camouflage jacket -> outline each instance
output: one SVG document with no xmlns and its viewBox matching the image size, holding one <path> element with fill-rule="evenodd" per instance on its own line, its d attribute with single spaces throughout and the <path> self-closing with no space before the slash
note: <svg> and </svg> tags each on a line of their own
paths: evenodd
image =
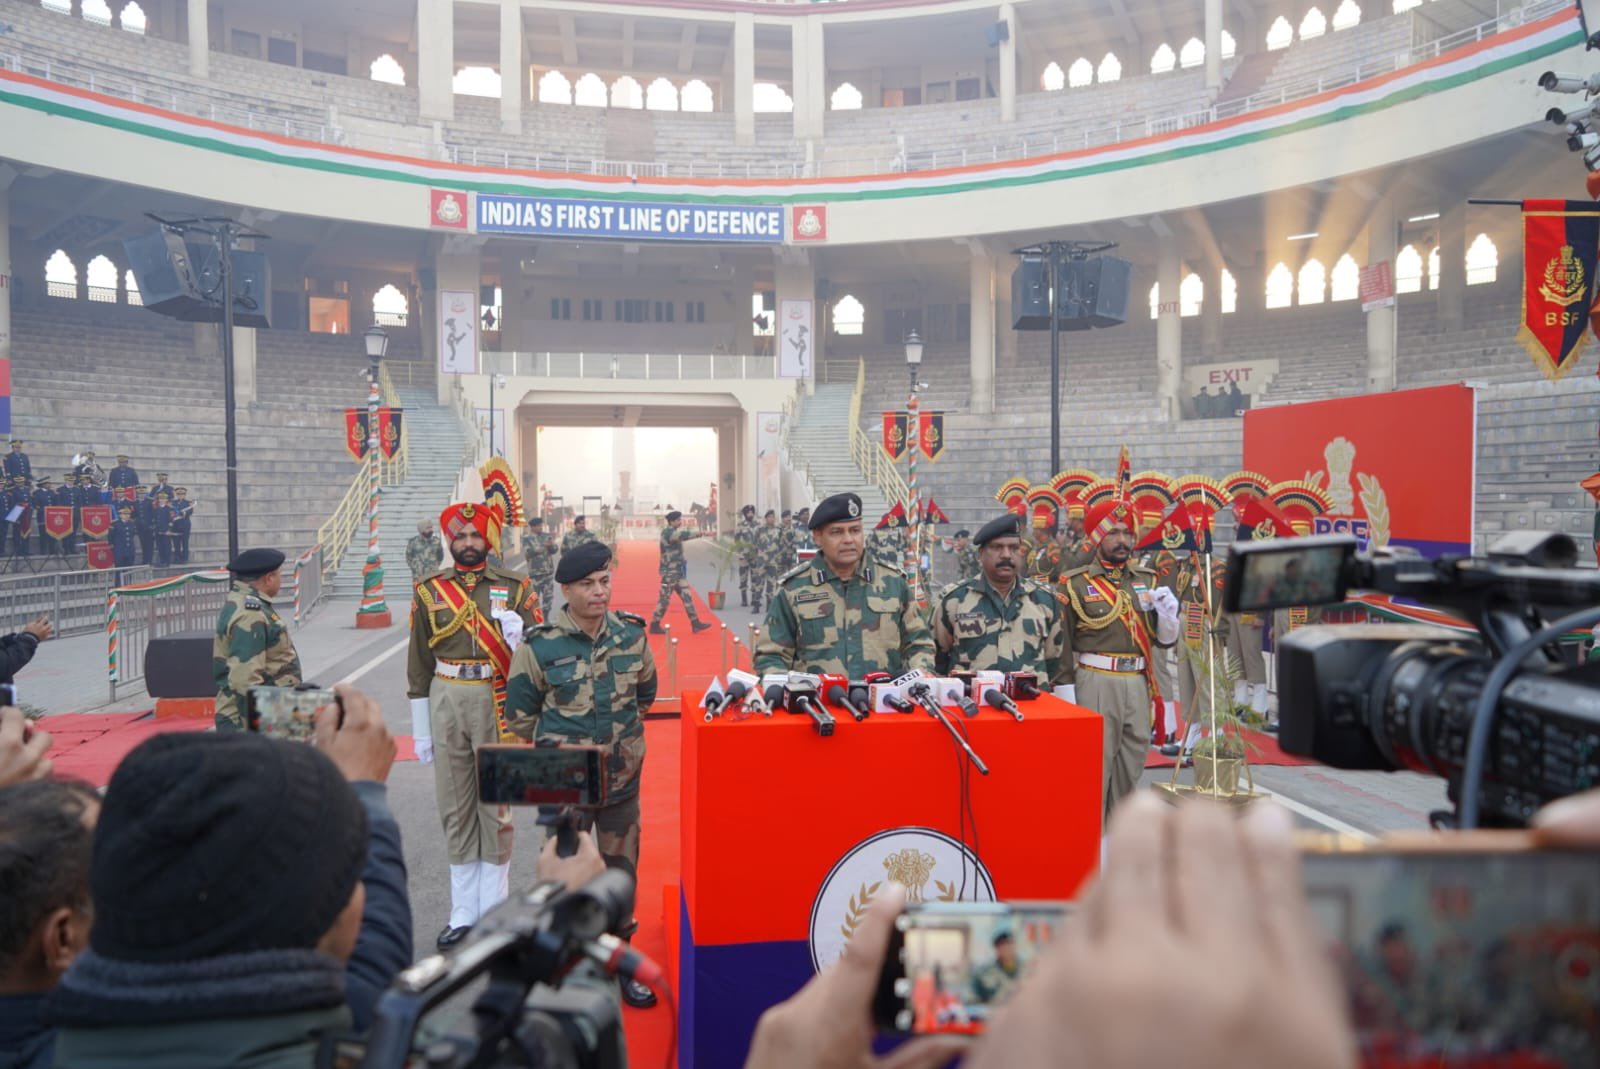
<svg viewBox="0 0 1600 1069">
<path fill-rule="evenodd" d="M 791 527 L 790 548 L 797 553 L 802 548 L 813 548 L 810 530 L 802 523 L 794 520 Z"/>
<path fill-rule="evenodd" d="M 785 571 L 794 566 L 797 560 L 796 553 L 797 537 L 795 528 L 792 522 L 786 524 L 780 519 L 779 523 L 781 563 L 780 571 Z"/>
<path fill-rule="evenodd" d="M 526 630 L 544 619 L 531 578 L 486 564 L 480 573 L 462 572 L 452 565 L 422 577 L 414 591 L 411 613 L 411 630 L 407 672 L 408 698 L 428 698 L 438 660 L 457 662 L 487 662 L 490 657 L 476 637 L 474 628 L 457 622 L 457 614 L 440 601 L 431 588 L 432 580 L 441 580 L 466 589 L 473 604 L 497 629 L 500 625 L 491 614 L 497 609 L 513 609 L 521 616 Z"/>
<path fill-rule="evenodd" d="M 1066 676 L 1061 682 L 1073 684 L 1076 665 L 1072 659 L 1078 653 L 1092 653 L 1111 656 L 1142 656 L 1141 644 L 1129 629 L 1117 604 L 1127 602 L 1134 610 L 1134 622 L 1142 631 L 1146 646 L 1156 647 L 1157 617 L 1153 609 L 1140 609 L 1140 600 L 1157 585 L 1154 573 L 1133 564 L 1126 565 L 1112 573 L 1097 559 L 1092 563 L 1064 574 L 1059 585 L 1068 602 L 1064 615 L 1067 651 Z M 1110 599 L 1100 592 L 1100 583 L 1113 585 L 1117 593 Z"/>
<path fill-rule="evenodd" d="M 780 575 L 789 569 L 784 567 L 784 541 L 781 527 L 761 525 L 755 532 L 755 566 L 764 572 Z"/>
<path fill-rule="evenodd" d="M 979 575 L 981 570 L 979 562 L 977 547 L 969 545 L 956 551 L 957 577 L 957 582 L 962 582 L 975 577 Z"/>
<path fill-rule="evenodd" d="M 609 797 L 613 801 L 625 800 L 637 794 L 645 747 L 642 717 L 657 696 L 656 671 L 642 617 L 620 612 L 607 613 L 599 634 L 591 639 L 564 608 L 549 622 L 532 629 L 512 659 L 505 709 L 508 726 L 522 738 L 599 745 L 608 750 Z"/>
<path fill-rule="evenodd" d="M 740 553 L 742 562 L 748 566 L 755 566 L 758 562 L 758 553 L 756 544 L 758 531 L 762 525 L 753 520 L 741 519 L 736 526 L 734 534 L 736 541 L 743 543 Z"/>
<path fill-rule="evenodd" d="M 1031 672 L 1054 685 L 1068 674 L 1064 661 L 1063 604 L 1049 587 L 1026 579 L 1018 581 L 1008 596 L 1003 599 L 984 576 L 951 585 L 941 594 L 934 615 L 934 634 L 938 649 L 949 653 L 951 668 L 970 671 L 994 670 Z"/>
<path fill-rule="evenodd" d="M 213 676 L 217 691 L 215 714 L 218 728 L 245 729 L 245 694 L 252 686 L 294 686 L 302 682 L 301 665 L 286 624 L 273 608 L 270 601 L 248 584 L 235 580 L 231 585 L 216 625 L 213 648 Z"/>
<path fill-rule="evenodd" d="M 886 528 L 881 530 L 875 530 L 869 535 L 867 553 L 874 564 L 899 570 L 903 564 L 905 544 L 898 528 Z"/>
<path fill-rule="evenodd" d="M 559 554 L 559 550 L 556 540 L 546 532 L 526 532 L 523 543 L 523 553 L 528 575 L 533 578 L 548 578 L 553 576 Z"/>
<path fill-rule="evenodd" d="M 443 557 L 443 546 L 439 539 L 430 535 L 419 534 L 412 537 L 406 544 L 406 562 L 414 581 L 440 567 Z"/>
<path fill-rule="evenodd" d="M 913 668 L 934 669 L 934 647 L 927 619 L 911 593 L 905 576 L 897 569 L 861 562 L 852 578 L 842 581 L 820 557 L 783 575 L 770 603 L 755 658 L 756 672 L 800 671 L 844 674 L 855 680 L 874 670 L 898 674 Z"/>
<path fill-rule="evenodd" d="M 664 579 L 676 580 L 685 577 L 687 568 L 684 551 L 684 543 L 698 537 L 698 533 L 685 525 L 675 528 L 669 525 L 660 531 L 660 553 L 659 574 Z"/>
<path fill-rule="evenodd" d="M 563 555 L 580 544 L 591 541 L 599 541 L 594 532 L 587 530 L 579 530 L 575 528 L 565 533 L 560 544 L 560 554 Z"/>
</svg>

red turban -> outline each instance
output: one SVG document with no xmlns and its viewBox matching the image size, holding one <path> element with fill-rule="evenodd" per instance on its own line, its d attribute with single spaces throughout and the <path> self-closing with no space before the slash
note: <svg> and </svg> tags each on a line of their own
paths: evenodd
<svg viewBox="0 0 1600 1069">
<path fill-rule="evenodd" d="M 442 511 L 439 522 L 446 544 L 467 528 L 475 528 L 488 544 L 491 550 L 498 553 L 500 544 L 500 534 L 503 523 L 503 515 L 499 507 L 475 503 L 454 503 Z"/>
<path fill-rule="evenodd" d="M 1101 502 L 1087 509 L 1084 518 L 1086 537 L 1091 544 L 1097 546 L 1111 527 L 1117 524 L 1125 525 L 1132 533 L 1137 534 L 1142 524 L 1142 512 L 1137 506 L 1125 499 L 1112 498 Z"/>
</svg>

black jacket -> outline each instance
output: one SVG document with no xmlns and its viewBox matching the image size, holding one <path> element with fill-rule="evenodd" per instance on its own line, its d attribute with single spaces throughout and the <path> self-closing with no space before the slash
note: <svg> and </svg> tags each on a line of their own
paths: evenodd
<svg viewBox="0 0 1600 1069">
<path fill-rule="evenodd" d="M 39 639 L 32 634 L 24 631 L 14 633 L 0 637 L 0 684 L 12 684 L 15 676 L 33 657 L 38 647 Z"/>
</svg>

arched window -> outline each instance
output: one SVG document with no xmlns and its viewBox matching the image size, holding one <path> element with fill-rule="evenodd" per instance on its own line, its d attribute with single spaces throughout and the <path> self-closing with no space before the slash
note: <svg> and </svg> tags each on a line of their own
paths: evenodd
<svg viewBox="0 0 1600 1069">
<path fill-rule="evenodd" d="M 1422 6 L 1423 0 L 1393 0 L 1393 12 L 1397 14 Z"/>
<path fill-rule="evenodd" d="M 64 250 L 58 249 L 46 260 L 45 269 L 48 296 L 71 299 L 76 299 L 78 295 L 78 273 L 76 265 Z"/>
<path fill-rule="evenodd" d="M 789 113 L 793 111 L 793 101 L 789 94 L 781 87 L 772 83 L 757 83 L 753 86 L 752 95 L 753 111 L 759 113 Z"/>
<path fill-rule="evenodd" d="M 830 110 L 860 110 L 863 106 L 863 94 L 849 82 L 844 82 L 835 89 L 830 99 Z"/>
<path fill-rule="evenodd" d="M 1312 258 L 1303 265 L 1298 274 L 1298 304 L 1303 305 L 1322 304 L 1326 299 L 1326 269 L 1319 259 Z"/>
<path fill-rule="evenodd" d="M 105 0 L 83 0 L 81 10 L 84 21 L 103 26 L 111 26 L 111 9 Z"/>
<path fill-rule="evenodd" d="M 1269 51 L 1278 50 L 1288 47 L 1294 41 L 1294 29 L 1285 17 L 1279 16 L 1271 25 L 1266 37 L 1266 46 Z"/>
<path fill-rule="evenodd" d="M 1347 252 L 1336 263 L 1330 275 L 1330 301 L 1337 302 L 1357 299 L 1359 295 L 1359 283 L 1360 269 L 1351 255 Z"/>
<path fill-rule="evenodd" d="M 1059 91 L 1067 85 L 1067 77 L 1058 62 L 1052 61 L 1043 70 L 1040 80 L 1041 88 L 1046 91 Z"/>
<path fill-rule="evenodd" d="M 846 294 L 834 304 L 832 321 L 834 333 L 841 335 L 862 335 L 864 327 L 864 307 L 860 301 L 851 295 Z"/>
<path fill-rule="evenodd" d="M 700 79 L 692 79 L 684 85 L 680 98 L 681 111 L 689 112 L 703 112 L 708 113 L 714 111 L 714 94 L 708 85 Z"/>
<path fill-rule="evenodd" d="M 1318 7 L 1313 6 L 1307 13 L 1300 24 L 1298 33 L 1300 41 L 1310 40 L 1322 36 L 1327 30 L 1327 20 Z"/>
<path fill-rule="evenodd" d="M 1099 65 L 1097 71 L 1097 81 L 1101 83 L 1115 82 L 1120 80 L 1122 71 L 1122 65 L 1119 59 L 1112 53 L 1108 52 Z"/>
<path fill-rule="evenodd" d="M 1414 245 L 1408 244 L 1401 249 L 1396 257 L 1394 270 L 1396 293 L 1414 293 L 1422 290 L 1423 280 L 1423 259 Z"/>
<path fill-rule="evenodd" d="M 1230 270 L 1224 268 L 1221 273 L 1220 282 L 1220 308 L 1221 314 L 1234 314 L 1237 309 L 1237 282 Z"/>
<path fill-rule="evenodd" d="M 588 72 L 579 78 L 574 86 L 573 103 L 579 106 L 604 108 L 607 104 L 607 89 L 603 79 L 593 72 Z"/>
<path fill-rule="evenodd" d="M 609 96 L 609 103 L 611 107 L 626 109 L 643 109 L 645 105 L 644 92 L 638 81 L 629 75 L 622 75 L 611 84 Z"/>
<path fill-rule="evenodd" d="M 109 258 L 102 254 L 95 257 L 86 265 L 85 274 L 88 300 L 96 302 L 105 303 L 117 303 L 117 283 L 118 271 Z"/>
<path fill-rule="evenodd" d="M 1498 266 L 1498 254 L 1496 246 L 1486 234 L 1480 232 L 1468 248 L 1466 255 L 1466 285 L 1486 284 L 1496 282 Z"/>
<path fill-rule="evenodd" d="M 1268 310 L 1288 307 L 1292 304 L 1294 287 L 1294 275 L 1283 262 L 1279 262 L 1267 276 L 1265 288 L 1265 306 Z"/>
<path fill-rule="evenodd" d="M 485 66 L 466 66 L 458 70 L 453 79 L 452 89 L 455 94 L 482 97 L 498 98 L 501 94 L 501 75 L 492 68 Z"/>
<path fill-rule="evenodd" d="M 1157 319 L 1159 314 L 1159 283 L 1153 283 L 1150 289 L 1148 297 L 1149 301 L 1149 313 L 1152 320 Z"/>
<path fill-rule="evenodd" d="M 1204 282 L 1197 274 L 1191 273 L 1183 278 L 1179 290 L 1180 316 L 1185 317 L 1192 317 L 1200 314 L 1204 299 Z"/>
<path fill-rule="evenodd" d="M 130 269 L 125 272 L 124 279 L 124 286 L 126 291 L 128 306 L 142 306 L 142 299 L 134 271 Z"/>
<path fill-rule="evenodd" d="M 539 78 L 537 99 L 541 103 L 569 105 L 573 103 L 571 82 L 559 70 L 549 70 Z"/>
<path fill-rule="evenodd" d="M 386 284 L 373 295 L 372 306 L 374 322 L 381 326 L 392 326 L 403 327 L 407 325 L 409 309 L 408 300 L 394 284 Z"/>
<path fill-rule="evenodd" d="M 136 2 L 130 2 L 121 9 L 120 23 L 122 30 L 142 36 L 146 33 L 148 22 L 146 14 L 140 5 Z"/>
<path fill-rule="evenodd" d="M 1428 258 L 1428 288 L 1433 291 L 1438 291 L 1440 284 L 1440 250 L 1436 245 L 1431 251 Z"/>
<path fill-rule="evenodd" d="M 369 69 L 369 76 L 371 80 L 379 82 L 401 86 L 405 85 L 405 74 L 403 68 L 393 56 L 385 53 L 373 61 Z"/>
<path fill-rule="evenodd" d="M 1094 65 L 1087 58 L 1081 57 L 1072 63 L 1067 72 L 1067 85 L 1074 88 L 1088 86 L 1093 83 L 1095 75 Z"/>
<path fill-rule="evenodd" d="M 1182 47 L 1179 53 L 1179 65 L 1183 68 L 1192 68 L 1200 66 L 1205 62 L 1205 46 L 1199 39 L 1191 37 Z"/>
<path fill-rule="evenodd" d="M 41 5 L 45 10 L 67 15 L 71 16 L 71 0 L 41 0 Z"/>
<path fill-rule="evenodd" d="M 1362 14 L 1361 9 L 1354 0 L 1343 0 L 1334 13 L 1331 23 L 1332 28 L 1336 31 L 1352 28 L 1360 23 Z"/>
<path fill-rule="evenodd" d="M 678 111 L 678 92 L 676 86 L 664 77 L 658 77 L 647 86 L 645 103 L 647 110 L 658 111 Z"/>
<path fill-rule="evenodd" d="M 1229 31 L 1222 29 L 1220 35 L 1220 53 L 1222 60 L 1231 59 L 1236 55 L 1237 49 L 1236 41 Z"/>
<path fill-rule="evenodd" d="M 1172 71 L 1176 65 L 1176 55 L 1170 45 L 1162 43 L 1155 51 L 1150 62 L 1150 73 L 1164 73 Z"/>
</svg>

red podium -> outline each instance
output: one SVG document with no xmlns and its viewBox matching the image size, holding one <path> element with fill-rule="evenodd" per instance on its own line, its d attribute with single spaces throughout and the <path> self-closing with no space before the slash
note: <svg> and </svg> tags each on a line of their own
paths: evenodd
<svg viewBox="0 0 1600 1069">
<path fill-rule="evenodd" d="M 980 776 L 941 724 L 926 714 L 879 714 L 860 724 L 838 709 L 835 735 L 820 738 L 808 717 L 789 714 L 703 723 L 697 692 L 684 694 L 681 788 L 682 868 L 679 909 L 680 1064 L 699 1068 L 742 1066 L 756 1021 L 765 1009 L 789 996 L 836 957 L 872 896 L 890 879 L 906 884 L 913 900 L 1063 899 L 1073 897 L 1099 860 L 1103 729 L 1098 714 L 1047 696 L 1023 704 L 1024 722 L 988 708 L 972 719 L 947 709 L 991 772 Z M 961 806 L 963 773 L 970 784 L 969 806 Z"/>
</svg>

